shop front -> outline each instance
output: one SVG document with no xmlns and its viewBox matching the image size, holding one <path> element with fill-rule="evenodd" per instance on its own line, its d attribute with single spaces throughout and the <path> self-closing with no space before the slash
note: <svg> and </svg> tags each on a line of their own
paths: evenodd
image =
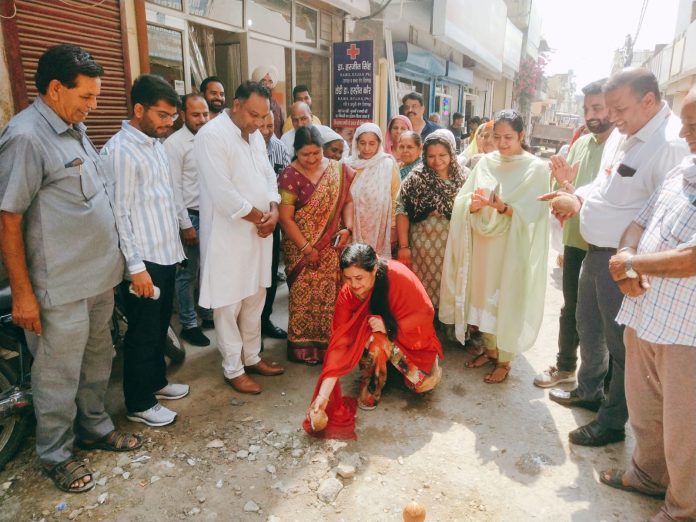
<svg viewBox="0 0 696 522">
<path fill-rule="evenodd" d="M 329 121 L 331 108 L 330 89 L 331 42 L 342 40 L 342 20 L 343 12 L 326 4 L 312 1 L 300 2 L 280 0 L 230 0 L 223 2 L 208 0 L 147 0 L 145 10 L 149 72 L 164 76 L 181 94 L 196 91 L 203 78 L 212 75 L 220 77 L 225 84 L 229 99 L 239 83 L 250 76 L 257 66 L 272 66 L 278 71 L 273 96 L 286 114 L 294 85 L 302 84 L 307 85 L 312 96 L 312 111 L 323 121 Z"/>
</svg>

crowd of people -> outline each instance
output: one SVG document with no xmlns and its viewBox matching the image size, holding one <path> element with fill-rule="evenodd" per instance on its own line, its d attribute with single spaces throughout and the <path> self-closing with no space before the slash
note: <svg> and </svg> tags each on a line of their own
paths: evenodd
<svg viewBox="0 0 696 522">
<path fill-rule="evenodd" d="M 164 346 L 175 299 L 184 340 L 200 347 L 211 343 L 204 330 L 214 328 L 225 382 L 239 393 L 261 394 L 262 386 L 249 375 L 276 376 L 286 369 L 261 357 L 263 336 L 287 339 L 287 360 L 323 367 L 303 427 L 317 437 L 354 438 L 356 409 L 373 410 L 379 403 L 390 366 L 402 375 L 405 386 L 417 394 L 432 391 L 442 379 L 443 339 L 471 353 L 467 368 L 488 368 L 483 381 L 497 385 L 507 379 L 514 357 L 534 346 L 544 315 L 550 219 L 563 225 L 563 296 L 556 363 L 533 379 L 558 404 L 595 410 L 597 419 L 568 434 L 573 445 L 599 446 L 623 440 L 629 419 L 637 441 L 630 469 L 604 471 L 599 479 L 608 486 L 666 498 L 654 520 L 690 520 L 696 517 L 696 147 L 696 89 L 684 101 L 680 120 L 662 100 L 656 78 L 645 69 L 627 69 L 583 88 L 586 134 L 577 138 L 567 153 L 545 161 L 526 151 L 524 118 L 512 109 L 499 112 L 492 120 L 474 118 L 464 131 L 464 115 L 455 112 L 448 130 L 425 118 L 424 97 L 414 92 L 403 96 L 401 111 L 384 129 L 369 121 L 354 129 L 332 129 L 313 116 L 308 86 L 295 86 L 287 120 L 272 93 L 279 80 L 273 67 L 260 67 L 228 97 L 222 79 L 209 76 L 196 92 L 180 97 L 163 78 L 143 73 L 130 91 L 131 116 L 99 152 L 88 139 L 83 121 L 96 106 L 104 69 L 82 48 L 65 44 L 48 49 L 39 60 L 36 77 L 39 96 L 4 128 L 0 137 L 0 245 L 13 293 L 13 320 L 25 329 L 33 357 L 32 378 L 37 426 L 36 450 L 44 472 L 64 491 L 81 492 L 95 487 L 90 469 L 73 455 L 73 446 L 129 452 L 142 446 L 142 436 L 116 430 L 103 404 L 113 359 L 109 329 L 115 286 L 124 294 L 128 327 L 124 344 L 123 388 L 128 420 L 152 426 L 170 425 L 178 414 L 161 403 L 188 396 L 190 386 L 167 381 Z M 277 286 L 284 277 L 289 287 L 288 331 L 270 321 Z M 342 396 L 339 378 L 359 368 L 359 397 Z M 570 392 L 555 385 L 578 382 Z"/>
</svg>

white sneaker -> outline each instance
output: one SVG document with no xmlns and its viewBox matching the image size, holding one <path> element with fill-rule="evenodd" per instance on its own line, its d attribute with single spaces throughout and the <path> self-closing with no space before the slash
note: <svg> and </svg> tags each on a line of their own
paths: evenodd
<svg viewBox="0 0 696 522">
<path fill-rule="evenodd" d="M 177 413 L 157 403 L 156 405 L 144 411 L 138 412 L 128 412 L 127 417 L 130 421 L 143 423 L 149 426 L 158 427 L 169 425 L 175 421 Z"/>
<path fill-rule="evenodd" d="M 182 398 L 188 395 L 190 390 L 189 385 L 185 384 L 180 384 L 170 383 L 155 393 L 155 397 L 159 400 L 174 400 Z"/>
</svg>

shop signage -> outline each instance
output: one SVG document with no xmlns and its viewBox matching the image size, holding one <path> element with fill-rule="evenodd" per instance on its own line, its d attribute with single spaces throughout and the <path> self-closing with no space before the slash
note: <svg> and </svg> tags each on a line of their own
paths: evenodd
<svg viewBox="0 0 696 522">
<path fill-rule="evenodd" d="M 372 40 L 351 42 L 341 42 L 333 44 L 333 115 L 332 126 L 336 128 L 349 127 L 356 127 L 363 123 L 373 121 L 374 115 L 374 94 L 373 90 L 374 74 L 374 52 Z"/>
</svg>

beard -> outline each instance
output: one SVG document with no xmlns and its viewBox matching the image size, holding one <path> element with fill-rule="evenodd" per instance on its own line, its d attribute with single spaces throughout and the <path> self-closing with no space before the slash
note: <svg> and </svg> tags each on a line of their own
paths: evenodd
<svg viewBox="0 0 696 522">
<path fill-rule="evenodd" d="M 594 134 L 600 134 L 610 129 L 613 125 L 609 120 L 605 118 L 606 119 L 594 119 L 586 120 L 586 125 L 589 130 Z"/>
<path fill-rule="evenodd" d="M 208 102 L 210 112 L 219 113 L 224 109 L 224 104 L 223 102 L 215 101 L 212 101 Z"/>
</svg>

